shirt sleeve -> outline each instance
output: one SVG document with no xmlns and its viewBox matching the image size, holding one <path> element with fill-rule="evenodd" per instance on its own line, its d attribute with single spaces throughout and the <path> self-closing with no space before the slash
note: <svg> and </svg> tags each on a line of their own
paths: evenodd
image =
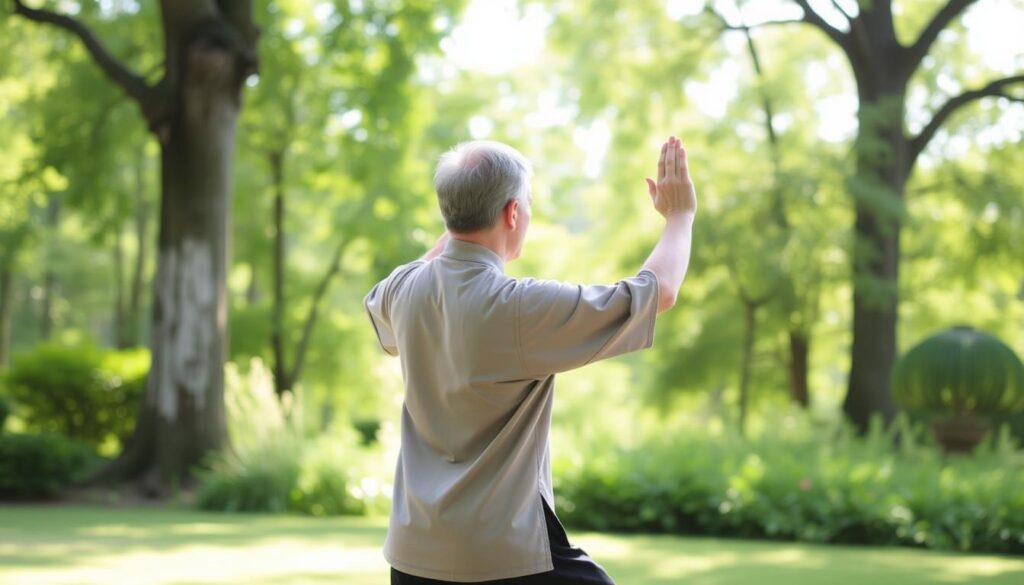
<svg viewBox="0 0 1024 585">
<path fill-rule="evenodd" d="M 398 267 L 386 278 L 375 285 L 365 297 L 363 303 L 371 323 L 374 328 L 380 345 L 387 354 L 394 356 L 399 355 L 395 333 L 391 321 L 391 311 L 393 299 L 408 276 L 419 266 L 423 265 L 426 261 L 418 260 Z"/>
<path fill-rule="evenodd" d="M 653 343 L 658 303 L 658 282 L 654 272 L 645 270 L 636 276 L 622 280 L 613 285 L 575 285 L 551 281 L 521 280 L 517 300 L 517 339 L 521 364 L 529 376 L 543 376 L 577 368 L 592 362 L 650 347 Z"/>
</svg>

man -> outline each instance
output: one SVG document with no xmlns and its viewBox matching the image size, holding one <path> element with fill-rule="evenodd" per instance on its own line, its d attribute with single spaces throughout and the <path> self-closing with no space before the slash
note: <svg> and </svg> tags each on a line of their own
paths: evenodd
<svg viewBox="0 0 1024 585">
<path fill-rule="evenodd" d="M 515 149 L 499 143 L 482 141 L 461 144 L 440 158 L 434 182 L 447 232 L 424 257 L 396 269 L 368 293 L 364 303 L 384 351 L 401 358 L 405 393 L 392 507 L 384 554 L 392 568 L 391 584 L 481 583 L 509 584 L 613 583 L 608 574 L 579 548 L 571 546 L 554 510 L 548 441 L 555 373 L 653 345 L 655 315 L 672 307 L 688 266 L 696 199 L 681 141 L 672 136 L 661 148 L 657 181 L 646 179 L 653 206 L 667 220 L 661 237 L 638 274 L 612 285 L 583 286 L 505 276 L 504 264 L 520 256 L 531 218 L 530 165 Z"/>
</svg>

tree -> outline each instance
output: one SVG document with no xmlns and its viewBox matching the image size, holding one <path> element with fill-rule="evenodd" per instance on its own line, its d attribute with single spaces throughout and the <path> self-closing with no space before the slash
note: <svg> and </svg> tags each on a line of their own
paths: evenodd
<svg viewBox="0 0 1024 585">
<path fill-rule="evenodd" d="M 162 75 L 157 82 L 150 82 L 113 56 L 86 22 L 48 9 L 31 8 L 19 0 L 14 0 L 14 13 L 32 21 L 61 28 L 79 39 L 105 75 L 138 105 L 150 131 L 158 138 L 161 152 L 161 192 L 157 272 L 154 288 L 151 336 L 152 367 L 136 431 L 117 460 L 101 475 L 106 478 L 142 478 L 147 486 L 160 492 L 168 481 L 184 477 L 206 452 L 221 446 L 225 439 L 222 363 L 225 351 L 226 303 L 225 282 L 229 253 L 232 166 L 236 122 L 241 106 L 242 83 L 257 70 L 256 44 L 259 32 L 251 17 L 251 0 L 160 1 L 160 13 L 164 41 Z"/>
<path fill-rule="evenodd" d="M 268 178 L 266 186 L 257 183 L 240 196 L 240 205 L 270 200 L 254 223 L 260 227 L 254 242 L 240 237 L 243 253 L 256 266 L 269 266 L 265 280 L 270 287 L 269 359 L 278 396 L 288 393 L 301 380 L 311 354 L 315 356 L 314 335 L 327 308 L 329 289 L 352 267 L 344 265 L 347 252 L 363 238 L 379 242 L 385 233 L 408 239 L 413 229 L 396 229 L 396 222 L 410 221 L 430 196 L 421 172 L 410 173 L 406 160 L 424 159 L 423 125 L 434 113 L 422 107 L 429 99 L 428 88 L 418 85 L 416 59 L 436 51 L 461 5 L 461 0 L 428 3 L 369 3 L 359 8 L 342 2 L 334 5 L 298 2 L 259 14 L 265 29 L 260 82 L 252 89 L 241 125 L 245 146 L 242 158 Z M 287 261 L 289 257 L 323 259 L 316 262 Z M 382 217 L 378 210 L 388 209 L 399 217 Z M 271 246 L 267 246 L 266 232 L 272 234 Z"/>
<path fill-rule="evenodd" d="M 833 1 L 832 6 L 846 28 L 837 28 L 806 0 L 792 0 L 804 11 L 801 19 L 770 21 L 759 26 L 800 23 L 815 27 L 843 52 L 852 70 L 858 94 L 858 129 L 855 141 L 855 171 L 847 185 L 855 207 L 854 238 L 852 257 L 853 279 L 852 349 L 847 392 L 843 405 L 844 412 L 861 431 L 866 429 L 872 415 L 878 412 L 888 421 L 896 414 L 888 382 L 897 351 L 896 336 L 899 296 L 900 233 L 905 217 L 905 186 L 918 158 L 953 113 L 981 98 L 999 96 L 1018 101 L 1022 99 L 1009 93 L 1010 88 L 1024 84 L 1024 74 L 998 78 L 949 98 L 916 134 L 906 130 L 907 87 L 938 38 L 975 0 L 949 0 L 937 11 L 910 44 L 900 42 L 894 22 L 892 0 L 858 1 L 855 12 L 849 3 Z"/>
</svg>

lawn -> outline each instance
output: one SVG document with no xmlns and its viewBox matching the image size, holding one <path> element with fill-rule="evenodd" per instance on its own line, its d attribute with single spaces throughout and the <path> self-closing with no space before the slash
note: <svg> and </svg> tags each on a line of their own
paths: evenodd
<svg viewBox="0 0 1024 585">
<path fill-rule="evenodd" d="M 294 583 L 362 585 L 386 585 L 388 568 L 380 553 L 387 520 L 366 518 L 318 519 L 288 516 L 224 515 L 183 510 L 148 508 L 128 509 L 64 506 L 0 506 L 0 584 L 181 584 L 216 583 L 283 584 Z M 781 583 L 903 585 L 931 583 L 1024 584 L 1024 559 L 982 555 L 962 555 L 906 549 L 863 548 L 660 536 L 630 536 L 570 531 L 571 540 L 596 558 L 621 585 L 670 584 L 716 585 Z"/>
</svg>

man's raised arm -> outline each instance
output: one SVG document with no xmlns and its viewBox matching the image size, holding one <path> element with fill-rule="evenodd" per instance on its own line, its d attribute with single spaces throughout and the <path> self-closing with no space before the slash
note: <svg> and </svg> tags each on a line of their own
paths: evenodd
<svg viewBox="0 0 1024 585">
<path fill-rule="evenodd" d="M 658 167 L 658 181 L 647 178 L 648 188 L 654 207 L 666 220 L 666 225 L 659 240 L 643 266 L 657 276 L 659 285 L 659 314 L 674 306 L 678 291 L 684 279 L 690 258 L 692 227 L 697 207 L 695 190 L 689 174 L 686 153 L 679 140 L 673 136 L 662 147 Z"/>
</svg>

